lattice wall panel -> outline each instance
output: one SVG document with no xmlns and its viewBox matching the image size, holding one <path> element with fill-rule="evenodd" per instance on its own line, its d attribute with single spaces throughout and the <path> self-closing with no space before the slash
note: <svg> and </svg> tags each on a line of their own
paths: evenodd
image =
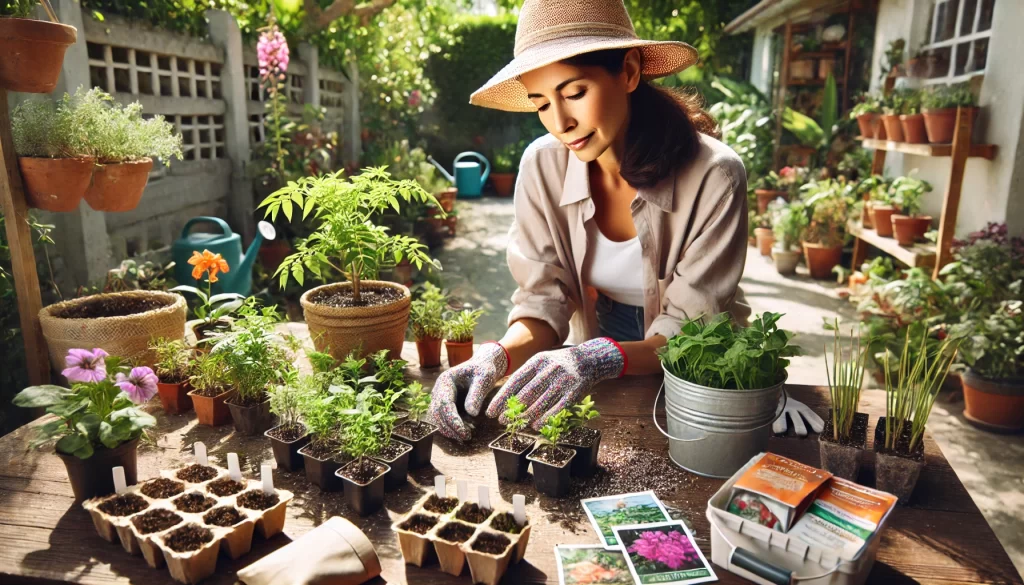
<svg viewBox="0 0 1024 585">
<path fill-rule="evenodd" d="M 183 137 L 183 151 L 185 160 L 209 160 L 226 158 L 225 141 L 224 116 L 203 115 L 198 116 L 172 116 L 174 124 Z"/>
<path fill-rule="evenodd" d="M 92 85 L 110 93 L 126 93 L 164 97 L 189 97 L 215 99 L 222 99 L 221 86 L 221 65 L 214 62 L 144 51 L 137 49 L 87 42 L 87 48 L 89 57 L 90 77 Z"/>
</svg>

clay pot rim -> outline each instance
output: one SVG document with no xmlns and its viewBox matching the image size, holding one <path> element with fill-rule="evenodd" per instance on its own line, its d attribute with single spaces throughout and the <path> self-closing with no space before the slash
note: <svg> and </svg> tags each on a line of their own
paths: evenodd
<svg viewBox="0 0 1024 585">
<path fill-rule="evenodd" d="M 891 217 L 892 220 L 897 221 L 905 221 L 909 220 L 916 221 L 922 221 L 926 219 L 930 222 L 934 218 L 930 215 L 907 215 L 896 213 L 894 213 Z"/>
<path fill-rule="evenodd" d="M 802 252 L 799 250 L 783 250 L 773 246 L 772 251 L 773 258 L 775 254 L 784 255 L 794 255 L 799 256 Z"/>
<path fill-rule="evenodd" d="M 488 445 L 489 449 L 510 453 L 517 455 L 521 455 L 529 451 L 536 447 L 536 439 L 533 439 L 532 443 L 521 451 L 519 452 L 514 451 L 493 445 L 495 443 L 509 434 L 506 432 L 500 435 L 491 441 Z"/>
<path fill-rule="evenodd" d="M 0 35 L 4 35 L 13 40 L 23 40 L 40 43 L 63 45 L 70 45 L 75 43 L 77 39 L 77 29 L 73 26 L 28 18 L 0 17 Z M 7 23 L 11 23 L 9 27 Z"/>
<path fill-rule="evenodd" d="M 374 312 L 389 308 L 391 313 L 399 312 L 411 303 L 411 293 L 408 288 L 401 284 L 387 281 L 369 280 L 361 280 L 361 286 L 363 290 L 368 290 L 384 288 L 392 288 L 397 289 L 403 293 L 402 298 L 383 305 L 343 307 L 334 307 L 309 300 L 312 294 L 329 289 L 352 289 L 352 282 L 347 280 L 343 282 L 326 284 L 315 287 L 305 292 L 300 298 L 300 304 L 304 310 L 310 310 L 320 316 L 329 317 L 359 316 L 367 312 Z"/>
<path fill-rule="evenodd" d="M 492 171 L 490 174 L 490 177 L 494 177 L 497 176 L 502 177 L 511 175 L 513 176 L 519 173 L 517 171 L 499 172 Z"/>
<path fill-rule="evenodd" d="M 822 244 L 803 241 L 801 241 L 801 245 L 805 247 L 813 248 L 818 249 L 829 250 L 842 249 L 843 244 L 839 244 L 834 246 L 826 246 Z"/>
<path fill-rule="evenodd" d="M 474 343 L 472 340 L 468 341 L 451 341 L 446 339 L 444 340 L 447 345 L 465 346 L 470 345 Z"/>
<path fill-rule="evenodd" d="M 235 392 L 235 388 L 232 388 L 214 396 L 207 396 L 200 394 L 194 394 L 198 391 L 195 389 L 189 391 L 187 395 L 194 398 L 199 398 L 204 399 L 215 400 L 227 394 Z"/>
<path fill-rule="evenodd" d="M 955 113 L 958 107 L 954 106 L 949 108 L 921 108 L 921 114 L 947 114 L 951 112 Z M 960 106 L 959 109 L 968 110 L 977 110 L 981 108 L 978 106 Z"/>
<path fill-rule="evenodd" d="M 32 156 L 18 155 L 18 160 L 25 159 L 44 161 L 83 161 L 81 162 L 89 161 L 94 162 L 97 160 L 95 156 L 88 155 L 72 156 L 57 156 L 53 157 L 47 156 Z"/>
<path fill-rule="evenodd" d="M 1016 378 L 991 378 L 983 375 L 970 368 L 968 368 L 960 374 L 964 384 L 971 386 L 971 390 L 980 393 L 995 395 L 1004 395 L 1017 396 L 1024 395 L 1024 377 Z M 998 386 L 1002 389 L 1006 389 L 1006 394 L 990 392 L 979 388 L 980 385 L 993 386 Z"/>
<path fill-rule="evenodd" d="M 900 114 L 899 117 L 901 121 L 904 120 L 919 118 L 919 117 L 923 117 L 923 114 L 919 113 L 915 113 L 917 114 Z"/>
<path fill-rule="evenodd" d="M 154 162 L 152 158 L 148 157 L 144 157 L 136 160 L 116 161 L 110 162 L 100 160 L 97 162 L 97 166 L 105 167 L 128 166 L 133 166 L 138 165 L 142 166 L 149 165 L 153 165 Z"/>
</svg>

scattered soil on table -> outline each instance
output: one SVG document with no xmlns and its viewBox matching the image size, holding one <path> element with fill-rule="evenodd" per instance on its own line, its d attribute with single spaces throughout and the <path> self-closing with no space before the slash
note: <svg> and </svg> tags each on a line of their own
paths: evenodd
<svg viewBox="0 0 1024 585">
<path fill-rule="evenodd" d="M 412 421 L 408 420 L 394 428 L 393 433 L 398 436 L 415 442 L 425 437 L 437 428 L 432 424 L 421 421 Z"/>
<path fill-rule="evenodd" d="M 561 467 L 569 461 L 575 453 L 573 449 L 568 449 L 550 445 L 543 445 L 532 453 L 531 457 L 542 462 L 555 467 Z"/>
<path fill-rule="evenodd" d="M 366 459 L 361 462 L 353 462 L 341 469 L 341 473 L 344 477 L 360 485 L 366 485 L 385 472 L 386 468 L 385 466 L 369 459 Z"/>
<path fill-rule="evenodd" d="M 461 543 L 466 541 L 473 535 L 474 528 L 468 525 L 457 522 L 449 522 L 438 530 L 437 536 L 446 541 L 454 543 Z"/>
<path fill-rule="evenodd" d="M 230 527 L 242 521 L 245 517 L 235 507 L 225 506 L 212 509 L 203 516 L 203 520 L 205 524 L 223 527 Z"/>
<path fill-rule="evenodd" d="M 132 519 L 132 522 L 140 534 L 149 534 L 162 531 L 172 527 L 178 524 L 182 521 L 182 517 L 176 513 L 170 510 L 157 508 L 139 515 Z"/>
<path fill-rule="evenodd" d="M 424 503 L 423 508 L 428 511 L 439 514 L 445 514 L 451 512 L 458 504 L 458 499 L 454 497 L 439 498 L 436 494 L 432 494 Z"/>
<path fill-rule="evenodd" d="M 190 492 L 172 501 L 179 510 L 188 513 L 201 513 L 211 508 L 216 505 L 217 501 L 202 494 L 197 492 Z"/>
<path fill-rule="evenodd" d="M 358 304 L 354 302 L 351 288 L 324 290 L 308 296 L 308 300 L 314 304 L 339 308 L 354 307 L 358 306 L 363 307 L 388 305 L 401 300 L 404 296 L 401 290 L 389 287 L 369 289 L 361 286 L 360 295 L 362 300 Z"/>
<path fill-rule="evenodd" d="M 306 434 L 306 428 L 300 423 L 290 423 L 276 427 L 267 431 L 267 435 L 280 441 L 287 443 L 294 442 Z"/>
<path fill-rule="evenodd" d="M 211 467 L 198 464 L 194 464 L 182 469 L 175 475 L 179 479 L 191 483 L 200 483 L 211 480 L 217 476 L 217 470 Z"/>
<path fill-rule="evenodd" d="M 245 408 L 252 408 L 258 406 L 268 400 L 268 395 L 264 392 L 259 395 L 254 397 L 240 397 L 237 393 L 226 401 L 226 403 Z"/>
<path fill-rule="evenodd" d="M 225 477 L 209 483 L 206 487 L 208 492 L 220 497 L 229 496 L 241 492 L 246 486 L 242 483 L 234 480 L 229 477 Z"/>
<path fill-rule="evenodd" d="M 323 461 L 332 459 L 338 453 L 339 447 L 336 443 L 328 442 L 311 442 L 300 450 L 300 452 L 309 456 Z"/>
<path fill-rule="evenodd" d="M 832 420 L 831 416 L 826 418 L 823 431 L 818 438 L 825 441 L 840 445 L 858 448 L 864 448 L 866 443 L 868 423 L 868 415 L 860 413 L 856 413 L 853 420 L 849 437 L 841 437 L 837 442 L 834 438 Z"/>
<path fill-rule="evenodd" d="M 267 494 L 260 490 L 250 490 L 238 496 L 237 503 L 240 507 L 255 510 L 265 510 L 274 506 L 278 503 L 280 499 L 278 493 Z"/>
<path fill-rule="evenodd" d="M 165 478 L 159 478 L 148 482 L 140 488 L 140 492 L 146 496 L 155 499 L 166 499 L 177 495 L 183 492 L 185 488 L 184 483 Z"/>
<path fill-rule="evenodd" d="M 174 551 L 181 553 L 198 550 L 205 544 L 213 540 L 213 531 L 195 524 L 188 524 L 169 533 L 164 539 L 165 544 Z"/>
<path fill-rule="evenodd" d="M 598 430 L 585 427 L 577 427 L 566 433 L 559 441 L 560 444 L 564 444 L 581 447 L 591 447 L 601 434 Z"/>
<path fill-rule="evenodd" d="M 510 539 L 502 535 L 486 533 L 486 532 L 479 535 L 472 546 L 473 550 L 494 555 L 500 555 L 505 552 L 507 548 L 511 543 Z"/>
<path fill-rule="evenodd" d="M 436 517 L 423 514 L 415 514 L 398 526 L 403 530 L 423 535 L 436 525 L 438 521 Z"/>
<path fill-rule="evenodd" d="M 165 307 L 169 305 L 167 301 L 148 297 L 126 296 L 116 296 L 114 297 L 103 297 L 80 302 L 59 311 L 53 316 L 64 319 L 90 319 L 134 315 Z"/>
<path fill-rule="evenodd" d="M 114 497 L 100 504 L 98 508 L 100 511 L 111 516 L 126 516 L 137 513 L 148 508 L 149 504 L 145 499 L 136 494 L 130 493 Z"/>
<path fill-rule="evenodd" d="M 216 388 L 210 388 L 199 390 L 192 390 L 193 395 L 201 396 L 208 398 L 214 398 L 223 394 L 229 391 L 229 388 L 218 387 Z"/>
<path fill-rule="evenodd" d="M 881 417 L 878 422 L 876 427 L 874 441 L 876 452 L 896 456 L 915 461 L 920 461 L 924 459 L 924 441 L 920 440 L 913 453 L 910 453 L 909 446 L 912 434 L 912 431 L 909 423 L 905 425 L 902 433 L 896 440 L 894 449 L 885 449 L 885 417 Z"/>
<path fill-rule="evenodd" d="M 519 526 L 516 522 L 513 514 L 505 512 L 495 516 L 490 523 L 490 527 L 502 532 L 513 534 L 519 534 L 525 526 Z"/>
<path fill-rule="evenodd" d="M 521 453 L 533 446 L 534 442 L 533 438 L 523 435 L 518 435 L 518 434 L 513 437 L 507 435 L 499 439 L 493 443 L 494 446 L 515 453 Z"/>
<path fill-rule="evenodd" d="M 479 524 L 488 518 L 492 512 L 492 510 L 481 508 L 477 503 L 466 503 L 457 511 L 455 518 L 474 524 Z"/>
<path fill-rule="evenodd" d="M 374 456 L 375 458 L 389 463 L 396 460 L 405 453 L 412 450 L 412 446 L 402 442 L 392 440 L 391 442 L 380 450 L 378 454 Z"/>
</svg>

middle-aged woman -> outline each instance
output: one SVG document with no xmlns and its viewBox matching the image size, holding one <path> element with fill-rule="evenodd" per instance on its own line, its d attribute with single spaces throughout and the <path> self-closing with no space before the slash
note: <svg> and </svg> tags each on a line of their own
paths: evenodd
<svg viewBox="0 0 1024 585">
<path fill-rule="evenodd" d="M 549 134 L 534 141 L 523 155 L 515 191 L 515 221 L 510 231 L 508 265 L 517 283 L 507 334 L 498 342 L 484 343 L 468 361 L 441 374 L 432 391 L 431 415 L 446 437 L 466 440 L 471 431 L 456 409 L 458 389 L 468 390 L 464 410 L 476 417 L 497 380 L 514 372 L 486 409 L 487 416 L 498 417 L 512 394 L 528 405 L 527 417 L 537 429 L 547 417 L 579 400 L 595 383 L 620 376 L 653 374 L 661 370 L 656 351 L 680 331 L 681 320 L 729 311 L 736 322 L 743 323 L 751 313 L 738 286 L 743 271 L 747 244 L 746 175 L 738 155 L 715 138 L 718 128 L 694 98 L 652 85 L 647 80 L 680 72 L 697 61 L 696 50 L 683 42 L 638 40 L 622 0 L 526 0 L 520 12 L 513 60 L 470 97 L 472 104 L 509 111 L 536 112 Z"/>
</svg>

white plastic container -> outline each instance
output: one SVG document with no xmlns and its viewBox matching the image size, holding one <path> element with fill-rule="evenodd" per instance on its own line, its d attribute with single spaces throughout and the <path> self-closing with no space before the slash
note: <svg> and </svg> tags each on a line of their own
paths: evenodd
<svg viewBox="0 0 1024 585">
<path fill-rule="evenodd" d="M 727 511 L 734 483 L 750 466 L 765 454 L 761 453 L 753 458 L 733 475 L 709 500 L 706 514 L 711 526 L 712 562 L 730 572 L 762 585 L 860 585 L 865 583 L 874 563 L 880 539 L 892 509 L 883 517 L 876 530 L 857 555 L 848 558 L 839 549 L 827 549 L 807 544 L 799 539 L 744 519 Z"/>
</svg>

